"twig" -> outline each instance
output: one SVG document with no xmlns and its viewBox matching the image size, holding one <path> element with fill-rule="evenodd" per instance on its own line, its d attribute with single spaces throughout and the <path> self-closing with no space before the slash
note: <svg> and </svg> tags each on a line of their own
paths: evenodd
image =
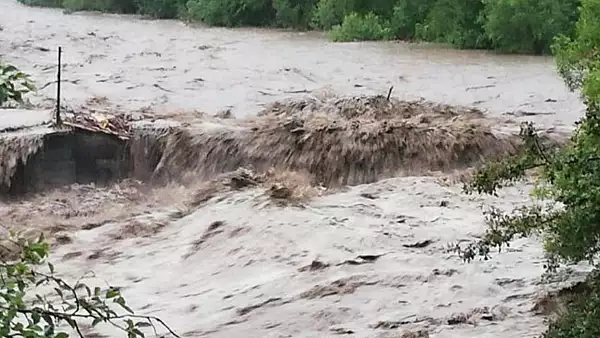
<svg viewBox="0 0 600 338">
<path fill-rule="evenodd" d="M 38 89 L 41 90 L 42 90 L 51 85 L 54 84 L 59 83 L 57 82 L 59 81 L 56 80 L 48 82 Z M 61 80 L 61 83 L 65 83 L 66 82 L 76 85 L 81 81 L 80 79 L 77 79 L 73 80 Z"/>
<path fill-rule="evenodd" d="M 85 277 L 85 275 L 80 278 L 73 287 L 61 278 L 32 270 L 31 273 L 32 277 L 39 276 L 42 283 L 54 282 L 59 288 L 69 291 L 74 298 L 75 308 L 71 313 L 54 311 L 52 304 L 48 302 L 42 302 L 41 307 L 37 307 L 32 309 L 20 308 L 15 311 L 25 315 L 36 313 L 42 315 L 48 316 L 55 319 L 67 321 L 72 328 L 76 330 L 80 338 L 85 338 L 77 322 L 72 318 L 91 319 L 99 319 L 112 325 L 124 331 L 128 329 L 114 322 L 117 319 L 131 319 L 133 318 L 146 320 L 152 328 L 155 333 L 157 332 L 156 327 L 152 321 L 156 321 L 161 325 L 174 337 L 179 338 L 181 337 L 175 332 L 160 318 L 153 316 L 131 314 L 119 315 L 108 308 L 104 310 L 95 307 L 94 304 L 88 303 L 86 299 L 80 299 L 76 291 L 80 285 L 86 288 L 89 295 L 90 289 L 80 281 Z M 7 268 L 15 265 L 3 262 L 5 264 L 0 264 L 0 268 Z M 83 308 L 89 314 L 83 314 L 77 313 Z M 8 311 L 9 307 L 0 307 L 0 311 Z M 63 293 L 59 293 L 60 298 L 64 301 Z M 10 239 L 8 240 L 17 244 L 22 244 Z M 0 274 L 0 278 L 3 278 L 3 274 Z M 101 303 L 106 306 L 106 303 Z M 0 227 L 4 226 L 0 224 Z"/>
<path fill-rule="evenodd" d="M 89 319 L 98 318 L 91 314 L 78 314 L 80 313 L 70 314 L 56 311 L 52 311 L 41 309 L 16 309 L 17 312 L 23 314 L 29 314 L 38 313 L 52 317 L 62 319 L 67 321 L 72 318 Z M 140 319 L 144 319 L 151 323 L 152 320 L 159 322 L 170 334 L 177 338 L 181 338 L 178 334 L 171 329 L 163 320 L 157 317 L 153 316 L 137 315 L 130 314 L 128 315 L 122 315 L 108 316 L 100 315 L 101 319 L 110 322 L 116 319 L 128 319 L 133 318 Z M 6 311 L 11 310 L 7 307 L 0 307 L 0 310 Z M 80 332 L 81 337 L 85 337 L 81 334 Z"/>
<path fill-rule="evenodd" d="M 386 99 L 387 100 L 389 101 L 393 90 L 395 88 L 392 86 L 390 86 Z"/>
<path fill-rule="evenodd" d="M 466 91 L 475 90 L 479 89 L 492 88 L 496 86 L 497 85 L 491 84 L 489 85 L 484 85 L 480 86 L 468 87 L 464 90 Z"/>
<path fill-rule="evenodd" d="M 300 90 L 284 90 L 283 93 L 290 94 L 306 93 L 310 93 L 311 91 L 309 90 L 304 89 Z"/>
<path fill-rule="evenodd" d="M 164 91 L 167 92 L 173 92 L 172 90 L 166 89 L 158 84 L 153 84 L 154 87 Z"/>
</svg>

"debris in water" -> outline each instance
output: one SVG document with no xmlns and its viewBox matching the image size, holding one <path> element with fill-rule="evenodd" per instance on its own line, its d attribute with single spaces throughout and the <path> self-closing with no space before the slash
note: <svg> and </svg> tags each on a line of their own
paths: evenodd
<svg viewBox="0 0 600 338">
<path fill-rule="evenodd" d="M 407 331 L 403 333 L 400 337 L 401 338 L 429 338 L 430 336 L 428 331 L 424 330 L 418 330 L 416 331 Z"/>
<path fill-rule="evenodd" d="M 369 263 L 373 263 L 379 258 L 383 256 L 385 254 L 375 254 L 373 255 L 359 255 L 354 259 L 347 260 L 341 263 L 337 264 L 338 266 L 347 264 L 350 265 L 360 265 Z"/>
<path fill-rule="evenodd" d="M 302 267 L 298 269 L 299 272 L 314 271 L 322 270 L 325 269 L 331 265 L 329 263 L 325 263 L 318 260 L 313 260 L 310 264 Z"/>
<path fill-rule="evenodd" d="M 378 199 L 379 197 L 373 194 L 369 193 L 361 193 L 360 196 L 368 199 Z"/>
<path fill-rule="evenodd" d="M 317 285 L 305 292 L 300 295 L 301 298 L 311 299 L 318 298 L 322 298 L 334 295 L 351 294 L 355 292 L 359 287 L 367 285 L 375 285 L 379 283 L 379 281 L 364 281 L 354 275 L 353 277 L 350 277 L 337 280 L 326 286 Z"/>
<path fill-rule="evenodd" d="M 341 335 L 350 335 L 355 333 L 354 331 L 350 329 L 343 328 L 339 327 L 341 328 L 333 328 L 329 330 L 334 334 Z"/>
<path fill-rule="evenodd" d="M 75 113 L 73 114 L 68 114 L 63 121 L 63 124 L 70 127 L 95 132 L 110 134 L 118 137 L 123 140 L 128 140 L 131 136 L 131 128 L 130 126 L 131 118 L 125 115 L 110 115 L 95 113 Z"/>
<path fill-rule="evenodd" d="M 425 241 L 421 241 L 411 244 L 403 244 L 404 247 L 409 248 L 424 248 L 434 243 L 434 241 L 432 240 L 423 240 Z"/>
<path fill-rule="evenodd" d="M 220 174 L 233 171 L 240 167 L 252 167 L 259 173 L 274 168 L 278 170 L 294 170 L 308 173 L 313 184 L 317 183 L 330 187 L 368 183 L 384 178 L 396 176 L 400 173 L 407 175 L 426 172 L 462 170 L 486 160 L 496 159 L 515 152 L 521 142 L 516 135 L 493 134 L 484 113 L 478 110 L 420 102 L 408 102 L 382 96 L 362 96 L 358 97 L 332 97 L 322 100 L 313 98 L 291 101 L 278 101 L 266 107 L 257 117 L 224 121 L 206 116 L 192 128 L 179 128 L 155 141 L 163 144 L 160 163 L 154 175 L 168 177 L 183 171 L 192 171 L 201 178 L 210 179 Z"/>
<path fill-rule="evenodd" d="M 192 247 L 188 253 L 183 256 L 183 259 L 186 259 L 190 257 L 199 250 L 204 243 L 209 239 L 219 234 L 223 233 L 223 229 L 221 229 L 226 223 L 222 221 L 215 221 L 210 224 L 203 234 L 199 239 L 192 242 Z"/>
</svg>

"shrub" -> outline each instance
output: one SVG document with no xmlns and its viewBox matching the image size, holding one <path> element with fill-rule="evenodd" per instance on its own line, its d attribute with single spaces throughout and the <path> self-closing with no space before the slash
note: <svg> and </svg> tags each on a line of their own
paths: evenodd
<svg viewBox="0 0 600 338">
<path fill-rule="evenodd" d="M 374 13 L 381 18 L 389 19 L 393 10 L 393 9 L 396 4 L 396 0 L 354 0 L 352 7 L 353 11 L 362 14 Z"/>
<path fill-rule="evenodd" d="M 542 236 L 548 261 L 547 266 L 550 273 L 562 264 L 589 262 L 596 269 L 588 278 L 586 291 L 573 302 L 567 305 L 567 311 L 553 320 L 543 338 L 591 338 L 600 336 L 600 265 L 597 260 L 600 249 L 600 128 L 600 16 L 600 0 L 583 0 L 573 39 L 562 35 L 551 48 L 555 54 L 559 72 L 565 80 L 570 89 L 580 91 L 587 106 L 585 114 L 567 145 L 557 149 L 549 149 L 543 145 L 532 124 L 523 125 L 521 134 L 525 143 L 521 154 L 497 163 L 489 163 L 475 174 L 473 182 L 465 187 L 467 191 L 493 193 L 506 182 L 523 178 L 529 169 L 537 169 L 539 186 L 534 194 L 540 203 L 534 206 L 521 208 L 508 215 L 501 212 L 495 212 L 489 215 L 490 228 L 480 242 L 462 251 L 467 260 L 479 255 L 487 256 L 491 247 L 501 247 L 510 242 L 513 238 L 538 234 Z M 531 14 L 533 22 L 540 19 L 540 14 L 525 12 Z M 545 27 L 556 24 L 537 22 Z M 532 10 L 534 4 L 528 4 L 527 9 Z M 531 45 L 516 45 L 522 49 Z M 528 21 L 524 18 L 514 18 L 524 22 Z M 545 5 L 539 8 L 552 8 Z"/>
<path fill-rule="evenodd" d="M 72 10 L 81 11 L 79 10 L 97 11 L 119 13 L 132 14 L 137 12 L 137 7 L 134 0 L 63 0 L 62 7 Z"/>
<path fill-rule="evenodd" d="M 425 19 L 431 8 L 435 2 L 435 0 L 399 0 L 393 9 L 393 13 L 390 20 L 390 27 L 391 31 L 396 38 L 403 39 L 411 39 L 415 37 L 415 31 L 417 24 L 422 23 Z"/>
<path fill-rule="evenodd" d="M 137 0 L 136 2 L 137 10 L 139 14 L 148 15 L 155 18 L 162 19 L 170 19 L 178 17 L 179 13 L 183 13 L 187 10 L 186 5 L 186 0 Z"/>
<path fill-rule="evenodd" d="M 31 6 L 48 7 L 61 7 L 62 4 L 62 0 L 17 0 L 21 3 L 25 5 Z"/>
<path fill-rule="evenodd" d="M 433 6 L 427 16 L 426 20 L 421 24 L 417 25 L 417 37 L 427 41 L 446 43 L 461 48 L 480 48 L 487 47 L 487 43 L 482 26 L 480 23 L 480 18 L 483 7 L 481 0 L 438 0 Z"/>
<path fill-rule="evenodd" d="M 312 26 L 316 28 L 329 29 L 336 25 L 342 24 L 346 15 L 354 12 L 355 0 L 319 0 L 316 7 L 312 20 Z"/>
<path fill-rule="evenodd" d="M 577 8 L 579 1 L 571 0 L 484 0 L 484 11 L 485 15 L 484 24 L 485 31 L 494 48 L 503 52 L 520 53 L 541 53 L 548 52 L 554 37 L 560 34 L 571 35 L 577 16 Z"/>
<path fill-rule="evenodd" d="M 252 26 L 261 26 L 271 23 L 275 15 L 274 11 L 269 0 L 190 0 L 187 5 L 189 18 L 193 20 L 201 21 L 211 25 L 224 26 L 228 27 L 249 25 Z"/>
<path fill-rule="evenodd" d="M 278 26 L 300 29 L 308 29 L 311 22 L 316 4 L 316 0 L 273 0 L 273 6 L 276 13 L 275 18 Z"/>
<path fill-rule="evenodd" d="M 340 42 L 345 41 L 379 40 L 391 38 L 391 32 L 388 23 L 382 23 L 378 16 L 372 13 L 364 15 L 356 13 L 351 13 L 345 17 L 341 25 L 334 26 L 329 33 L 329 37 L 334 41 Z"/>
</svg>

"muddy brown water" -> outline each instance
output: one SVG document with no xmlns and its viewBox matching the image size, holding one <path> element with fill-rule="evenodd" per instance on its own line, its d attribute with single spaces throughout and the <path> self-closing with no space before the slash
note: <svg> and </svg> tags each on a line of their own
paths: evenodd
<svg viewBox="0 0 600 338">
<path fill-rule="evenodd" d="M 491 205 L 506 210 L 531 203 L 530 185 L 519 185 L 503 190 L 499 197 L 464 195 L 459 186 L 442 186 L 433 178 L 408 177 L 385 180 L 314 199 L 306 208 L 267 208 L 263 191 L 251 190 L 208 201 L 200 210 L 179 210 L 191 190 L 180 186 L 151 191 L 131 182 L 104 189 L 75 185 L 16 204 L 0 204 L 2 219 L 11 224 L 46 225 L 63 234 L 64 243 L 56 248 L 53 261 L 69 280 L 76 280 L 92 269 L 100 279 L 127 286 L 126 296 L 131 306 L 142 313 L 158 315 L 186 337 L 326 337 L 342 334 L 364 338 L 399 338 L 405 330 L 429 332 L 422 337 L 447 338 L 537 337 L 545 327 L 544 318 L 531 311 L 539 295 L 559 284 L 542 282 L 543 252 L 537 238 L 521 239 L 490 262 L 465 263 L 447 249 L 449 243 L 474 241 L 484 228 L 482 210 Z M 197 109 L 211 113 L 229 107 L 237 117 L 254 116 L 266 103 L 326 89 L 345 94 L 385 94 L 391 84 L 398 99 L 421 99 L 485 108 L 490 115 L 514 121 L 530 119 L 547 127 L 569 127 L 581 114 L 583 107 L 576 94 L 569 93 L 555 71 L 551 58 L 527 56 L 503 56 L 481 51 L 456 51 L 429 45 L 413 45 L 391 42 L 332 44 L 320 34 L 251 29 L 192 28 L 176 21 L 152 21 L 126 16 L 80 13 L 66 16 L 60 10 L 25 7 L 12 0 L 0 0 L 0 56 L 31 73 L 41 89 L 31 101 L 50 105 L 54 92 L 56 46 L 64 47 L 63 97 L 68 105 L 78 106 L 92 97 L 107 97 L 114 107 L 126 111 L 149 107 L 155 112 Z M 357 255 L 383 255 L 375 261 L 349 264 Z M 582 269 L 575 269 L 556 283 L 583 277 Z M 322 262 L 322 270 L 306 272 L 312 261 Z M 98 329 L 108 337 L 118 336 L 109 326 Z M 468 319 L 457 323 L 457 314 Z"/>
<path fill-rule="evenodd" d="M 532 119 L 546 126 L 570 126 L 584 109 L 577 95 L 569 92 L 557 75 L 551 58 L 534 56 L 509 56 L 480 51 L 457 51 L 436 46 L 386 42 L 330 43 L 318 32 L 304 33 L 258 29 L 234 29 L 191 27 L 177 21 L 142 20 L 133 16 L 109 15 L 90 13 L 63 14 L 62 10 L 25 7 L 13 0 L 0 0 L 2 15 L 0 38 L 0 56 L 31 72 L 41 89 L 34 102 L 55 96 L 55 85 L 49 83 L 55 79 L 56 48 L 61 45 L 64 50 L 63 96 L 67 103 L 77 104 L 93 96 L 105 96 L 124 109 L 151 107 L 155 110 L 197 109 L 210 112 L 230 108 L 237 117 L 255 114 L 265 103 L 325 88 L 346 94 L 357 93 L 386 93 L 390 85 L 395 87 L 393 94 L 401 99 L 424 99 L 451 104 L 469 105 L 487 109 L 495 115 L 504 114 L 510 119 L 519 118 Z"/>
</svg>

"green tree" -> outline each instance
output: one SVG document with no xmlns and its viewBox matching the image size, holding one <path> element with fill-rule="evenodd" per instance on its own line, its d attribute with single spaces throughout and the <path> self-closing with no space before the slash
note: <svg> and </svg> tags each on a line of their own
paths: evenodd
<svg viewBox="0 0 600 338">
<path fill-rule="evenodd" d="M 204 22 L 211 25 L 232 27 L 237 26 L 261 26 L 270 24 L 274 19 L 275 13 L 270 0 L 190 0 L 187 5 L 190 19 Z"/>
<path fill-rule="evenodd" d="M 432 7 L 436 2 L 436 0 L 400 0 L 395 3 L 390 21 L 390 28 L 394 37 L 402 39 L 411 39 L 415 37 L 416 29 L 417 25 L 423 23 Z"/>
<path fill-rule="evenodd" d="M 481 17 L 483 9 L 483 3 L 479 0 L 437 0 L 429 12 L 423 23 L 417 25 L 417 37 L 423 40 L 450 44 L 460 48 L 487 48 L 489 44 L 485 35 L 481 22 Z"/>
<path fill-rule="evenodd" d="M 77 11 L 91 11 L 112 12 L 119 13 L 132 14 L 137 13 L 138 9 L 136 3 L 132 0 L 62 0 L 61 6 L 67 9 Z"/>
<path fill-rule="evenodd" d="M 45 7 L 61 7 L 62 5 L 62 0 L 20 0 L 18 1 L 28 6 Z"/>
<path fill-rule="evenodd" d="M 570 35 L 577 19 L 577 10 L 579 1 L 573 0 L 484 0 L 484 25 L 485 31 L 494 48 L 504 52 L 519 53 L 541 53 L 548 52 L 555 36 L 562 34 Z"/>
<path fill-rule="evenodd" d="M 542 236 L 548 260 L 547 268 L 551 271 L 563 264 L 586 261 L 592 264 L 597 270 L 588 277 L 587 292 L 569 305 L 569 312 L 554 320 L 545 334 L 544 338 L 587 338 L 598 337 L 600 333 L 600 282 L 597 257 L 600 249 L 600 33 L 600 0 L 583 0 L 574 39 L 564 36 L 559 37 L 553 47 L 559 71 L 571 89 L 580 92 L 588 108 L 567 145 L 557 148 L 546 147 L 531 124 L 525 124 L 521 132 L 524 142 L 522 154 L 498 163 L 491 163 L 480 169 L 470 184 L 465 187 L 468 192 L 493 193 L 507 182 L 524 178 L 530 170 L 534 170 L 539 181 L 535 194 L 540 202 L 536 206 L 521 208 L 508 215 L 495 210 L 488 214 L 489 229 L 481 241 L 462 250 L 465 259 L 471 259 L 479 255 L 487 256 L 492 248 L 507 245 L 513 238 L 535 234 Z"/>
<path fill-rule="evenodd" d="M 273 4 L 276 14 L 275 16 L 277 25 L 285 28 L 307 29 L 309 28 L 312 20 L 317 0 L 273 0 Z"/>
<path fill-rule="evenodd" d="M 375 13 L 369 13 L 365 15 L 355 13 L 351 13 L 345 17 L 343 23 L 332 28 L 329 33 L 329 37 L 334 41 L 340 42 L 345 41 L 385 40 L 392 37 L 388 22 L 383 22 Z"/>
<path fill-rule="evenodd" d="M 355 0 L 319 0 L 315 9 L 312 22 L 314 27 L 322 29 L 329 29 L 336 25 L 341 24 L 344 20 L 345 16 L 355 11 Z"/>
<path fill-rule="evenodd" d="M 155 18 L 162 19 L 170 19 L 178 17 L 181 13 L 185 13 L 187 10 L 186 4 L 188 0 L 136 0 L 135 3 L 137 10 L 138 14 L 148 15 Z"/>
</svg>

